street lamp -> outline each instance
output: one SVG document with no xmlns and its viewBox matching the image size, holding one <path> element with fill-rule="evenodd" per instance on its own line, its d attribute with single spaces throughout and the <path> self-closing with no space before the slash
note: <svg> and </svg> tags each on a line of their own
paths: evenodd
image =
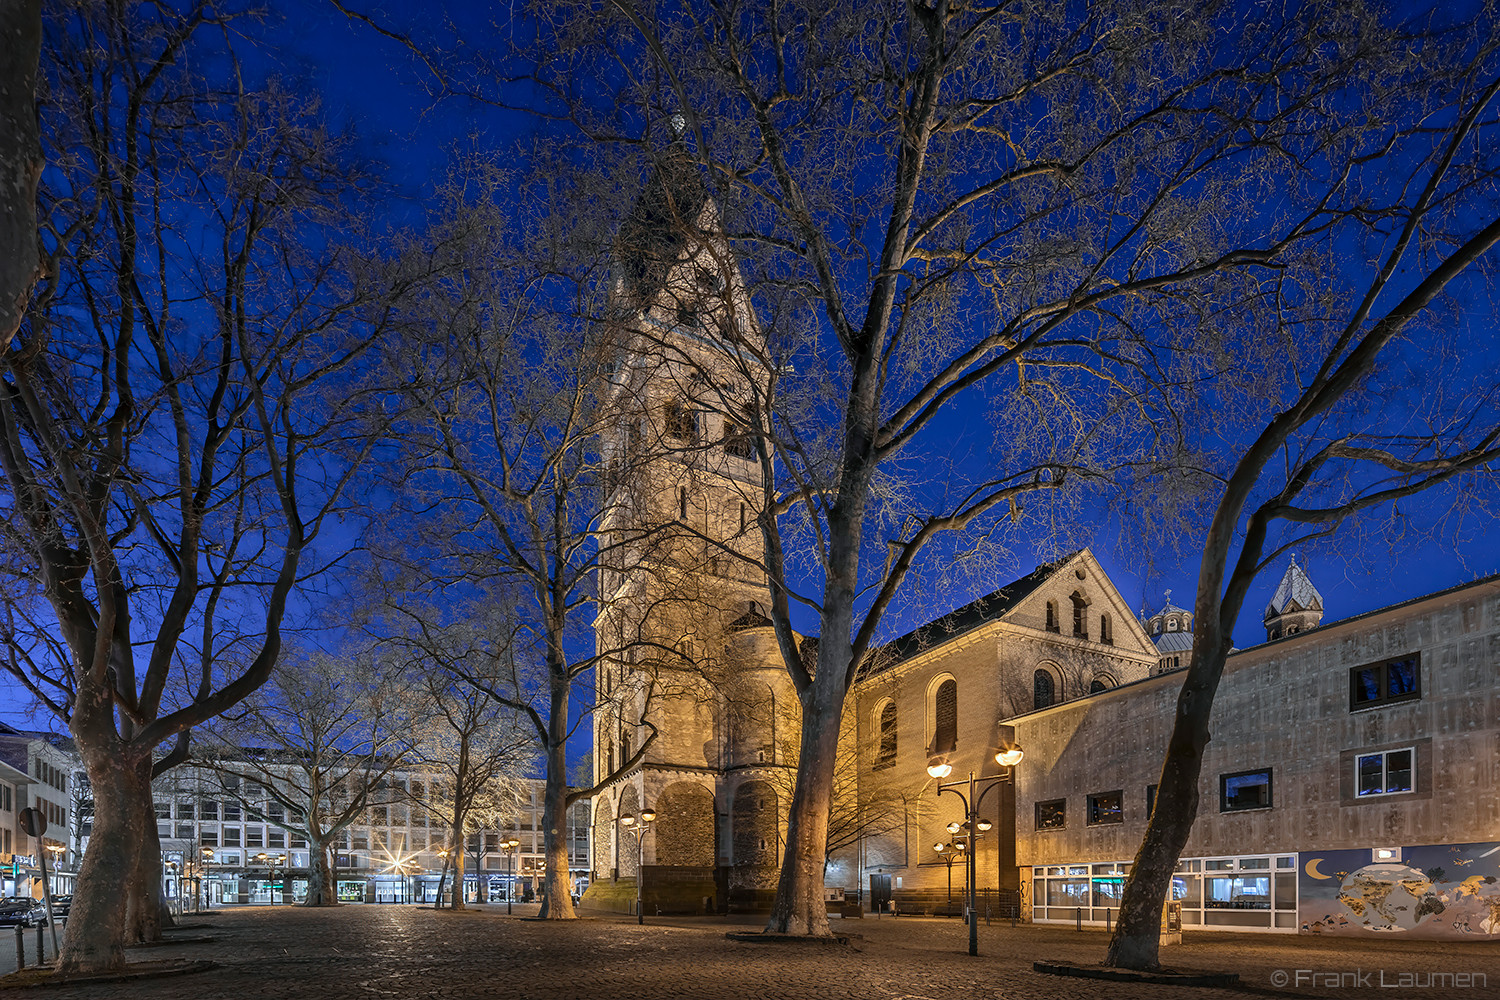
<svg viewBox="0 0 1500 1000">
<path fill-rule="evenodd" d="M 507 857 L 507 915 L 513 914 L 514 881 L 514 854 L 520 843 L 519 839 L 512 837 L 500 842 L 500 847 Z"/>
<path fill-rule="evenodd" d="M 939 842 L 934 844 L 934 849 L 947 866 L 947 904 L 951 907 L 951 871 L 953 863 L 965 855 L 967 848 L 966 842 L 960 838 L 948 843 Z M 958 824 L 949 824 L 954 827 Z"/>
<path fill-rule="evenodd" d="M 636 873 L 637 891 L 636 907 L 639 925 L 644 923 L 644 916 L 642 902 L 643 876 L 643 837 L 646 827 L 656 819 L 656 811 L 649 809 L 643 809 L 639 817 L 629 813 L 622 814 L 618 822 L 630 833 L 634 835 L 637 846 L 637 869 Z"/>
<path fill-rule="evenodd" d="M 61 872 L 60 862 L 65 849 L 62 845 L 46 845 L 46 850 L 52 854 L 53 868 L 53 878 L 55 882 L 58 876 Z M 54 888 L 54 893 L 58 890 Z"/>
<path fill-rule="evenodd" d="M 214 852 L 213 848 L 203 847 L 200 851 L 201 859 L 199 869 L 198 888 L 203 897 L 204 909 L 212 909 L 204 885 L 204 878 L 208 865 L 211 864 Z"/>
<path fill-rule="evenodd" d="M 971 832 L 966 869 L 967 893 L 967 919 L 969 931 L 969 955 L 978 956 L 978 941 L 976 911 L 976 852 L 973 842 L 979 834 L 991 828 L 993 824 L 979 816 L 979 809 L 985 795 L 1001 783 L 1013 779 L 1015 766 L 1025 757 L 1022 749 L 1013 743 L 1008 743 L 994 755 L 995 762 L 1005 769 L 1003 773 L 979 778 L 970 770 L 968 779 L 940 784 L 938 793 L 951 792 L 959 797 L 964 806 L 965 820 L 948 824 L 949 833 L 956 834 L 965 828 Z M 928 766 L 928 773 L 936 779 L 951 774 L 952 768 L 945 758 L 935 758 Z M 967 786 L 967 795 L 962 789 Z"/>
</svg>

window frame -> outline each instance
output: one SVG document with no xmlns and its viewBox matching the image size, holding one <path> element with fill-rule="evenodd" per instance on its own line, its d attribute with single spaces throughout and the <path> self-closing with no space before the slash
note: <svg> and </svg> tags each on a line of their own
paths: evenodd
<svg viewBox="0 0 1500 1000">
<path fill-rule="evenodd" d="M 899 715 L 894 700 L 887 699 L 878 709 L 876 715 L 876 761 L 873 769 L 882 769 L 894 766 L 899 750 Z"/>
<path fill-rule="evenodd" d="M 1235 813 L 1274 808 L 1274 768 L 1270 766 L 1220 774 L 1220 813 Z M 1230 806 L 1228 796 L 1228 784 L 1231 779 L 1251 776 L 1265 774 L 1266 801 L 1262 804 L 1243 806 Z"/>
<path fill-rule="evenodd" d="M 1353 792 L 1356 801 L 1366 801 L 1400 795 L 1412 795 L 1418 792 L 1418 749 L 1416 744 L 1405 746 L 1353 754 Z M 1360 764 L 1362 760 L 1380 756 L 1382 763 L 1381 780 L 1382 790 L 1389 782 L 1389 755 L 1401 753 L 1410 753 L 1407 767 L 1410 777 L 1408 788 L 1397 790 L 1386 790 L 1367 792 L 1361 790 L 1361 777 Z"/>
<path fill-rule="evenodd" d="M 1033 672 L 1033 710 L 1038 711 L 1059 704 L 1061 700 L 1058 694 L 1057 676 L 1043 666 L 1038 666 Z M 1046 704 L 1039 704 L 1039 682 L 1044 676 L 1049 689 L 1049 697 Z"/>
<path fill-rule="evenodd" d="M 686 400 L 674 399 L 668 401 L 664 418 L 664 432 L 667 437 L 691 445 L 697 443 L 698 421 L 696 412 Z"/>
<path fill-rule="evenodd" d="M 1040 800 L 1034 803 L 1034 822 L 1036 831 L 1062 830 L 1067 828 L 1067 798 Z M 1056 814 L 1060 820 L 1056 823 L 1043 825 L 1043 810 L 1048 807 L 1056 807 Z"/>
<path fill-rule="evenodd" d="M 1115 790 L 1087 795 L 1085 801 L 1085 826 L 1106 826 L 1123 824 L 1125 817 L 1124 789 Z M 1097 808 L 1100 802 L 1112 796 L 1115 804 L 1113 818 L 1097 818 Z"/>
<path fill-rule="evenodd" d="M 1379 661 L 1357 665 L 1349 668 L 1349 711 L 1356 712 L 1414 701 L 1420 701 L 1422 697 L 1422 656 L 1420 650 L 1412 653 Z M 1412 691 L 1393 696 L 1389 694 L 1390 669 L 1393 665 L 1414 662 L 1413 678 L 1414 682 Z M 1359 696 L 1362 687 L 1357 680 L 1364 671 L 1376 670 L 1378 692 L 1375 698 L 1362 701 Z"/>
</svg>

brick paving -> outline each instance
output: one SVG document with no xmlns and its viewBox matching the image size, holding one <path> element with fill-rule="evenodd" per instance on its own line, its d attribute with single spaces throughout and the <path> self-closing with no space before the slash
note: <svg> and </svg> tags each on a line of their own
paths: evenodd
<svg viewBox="0 0 1500 1000">
<path fill-rule="evenodd" d="M 214 971 L 181 977 L 50 989 L 36 996 L 59 1000 L 196 1000 L 259 998 L 342 1000 L 346 998 L 516 998 L 526 1000 L 629 997 L 644 1000 L 853 998 L 860 1000 L 973 1000 L 980 998 L 1162 997 L 1198 998 L 1387 996 L 1401 975 L 1472 971 L 1488 978 L 1483 988 L 1413 988 L 1396 995 L 1424 997 L 1500 997 L 1500 943 L 1357 942 L 1289 936 L 1206 933 L 1192 936 L 1167 959 L 1175 967 L 1239 972 L 1243 983 L 1237 991 L 1061 979 L 1032 972 L 1031 961 L 1044 958 L 1091 965 L 1100 959 L 1106 938 L 1101 932 L 997 923 L 980 929 L 980 957 L 968 957 L 966 932 L 960 920 L 910 917 L 836 921 L 836 928 L 863 935 L 862 951 L 726 941 L 724 931 L 758 926 L 753 920 L 661 917 L 640 928 L 631 919 L 601 914 L 570 924 L 553 924 L 504 915 L 504 907 L 457 913 L 407 906 L 366 905 L 314 910 L 292 907 L 228 909 L 198 921 L 212 928 L 178 931 L 183 937 L 210 934 L 216 941 L 132 951 L 132 959 L 209 958 L 220 964 Z M 1361 973 L 1364 985 L 1277 987 L 1273 973 Z"/>
</svg>

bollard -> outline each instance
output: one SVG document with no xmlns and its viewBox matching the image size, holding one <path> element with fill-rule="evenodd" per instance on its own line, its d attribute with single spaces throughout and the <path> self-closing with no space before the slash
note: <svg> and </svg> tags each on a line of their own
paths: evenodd
<svg viewBox="0 0 1500 1000">
<path fill-rule="evenodd" d="M 1014 929 L 1016 928 L 1017 924 L 1018 915 L 1016 910 L 1012 910 L 1011 917 L 1011 928 Z"/>
<path fill-rule="evenodd" d="M 1112 933 L 1111 924 L 1111 910 L 1107 906 L 1106 911 L 1106 933 Z"/>
<path fill-rule="evenodd" d="M 15 928 L 16 949 L 17 957 L 17 969 L 24 969 L 26 965 L 24 937 L 24 928 L 18 924 Z"/>
<path fill-rule="evenodd" d="M 45 924 L 39 922 L 36 927 L 37 961 L 38 966 L 45 965 L 44 930 Z"/>
<path fill-rule="evenodd" d="M 1081 906 L 1075 909 L 1076 930 L 1080 932 L 1082 928 L 1081 923 Z"/>
</svg>

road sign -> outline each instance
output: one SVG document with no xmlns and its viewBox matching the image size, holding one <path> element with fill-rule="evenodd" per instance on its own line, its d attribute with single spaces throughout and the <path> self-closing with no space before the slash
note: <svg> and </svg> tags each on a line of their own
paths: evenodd
<svg viewBox="0 0 1500 1000">
<path fill-rule="evenodd" d="M 48 826 L 47 819 L 41 810 L 35 807 L 28 807 L 19 814 L 20 825 L 25 833 L 34 837 L 40 837 L 45 834 Z"/>
</svg>

